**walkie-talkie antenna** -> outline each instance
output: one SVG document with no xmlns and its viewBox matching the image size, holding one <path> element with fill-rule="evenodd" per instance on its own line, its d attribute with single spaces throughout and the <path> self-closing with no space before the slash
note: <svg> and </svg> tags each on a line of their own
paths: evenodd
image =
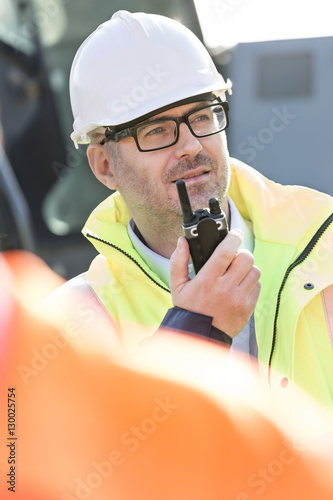
<svg viewBox="0 0 333 500">
<path fill-rule="evenodd" d="M 193 212 L 190 202 L 186 186 L 184 179 L 180 179 L 176 181 L 176 183 L 177 189 L 183 216 L 183 224 L 188 224 L 192 222 L 196 219 L 195 215 Z"/>
</svg>

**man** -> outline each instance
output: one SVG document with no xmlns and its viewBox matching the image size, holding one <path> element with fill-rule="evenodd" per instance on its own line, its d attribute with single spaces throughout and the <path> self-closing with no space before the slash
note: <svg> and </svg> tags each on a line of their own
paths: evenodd
<svg viewBox="0 0 333 500">
<path fill-rule="evenodd" d="M 231 84 L 219 74 L 206 50 L 192 33 L 175 21 L 159 16 L 119 11 L 83 42 L 74 59 L 71 72 L 70 87 L 74 124 L 72 138 L 76 144 L 90 143 L 87 154 L 91 168 L 97 178 L 116 193 L 101 204 L 91 215 L 83 232 L 101 254 L 92 262 L 89 271 L 69 282 L 54 295 L 50 303 L 58 302 L 66 317 L 64 329 L 80 331 L 92 323 L 97 315 L 108 319 L 113 332 L 125 347 L 135 350 L 142 340 L 158 331 L 160 325 L 209 337 L 258 357 L 264 376 L 268 378 L 271 366 L 280 375 L 271 380 L 272 389 L 284 396 L 294 381 L 323 404 L 333 410 L 333 230 L 333 201 L 331 197 L 308 189 L 274 184 L 249 167 L 229 158 L 225 133 L 228 123 L 227 92 L 231 92 Z M 175 182 L 184 177 L 193 209 L 203 208 L 211 197 L 218 198 L 228 220 L 230 232 L 196 276 L 188 265 L 190 258 L 188 244 L 181 234 L 182 217 Z"/>
</svg>

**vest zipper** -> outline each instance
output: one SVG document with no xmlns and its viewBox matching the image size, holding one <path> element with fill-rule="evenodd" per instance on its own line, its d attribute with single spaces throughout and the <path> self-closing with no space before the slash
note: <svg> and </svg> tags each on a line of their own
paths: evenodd
<svg viewBox="0 0 333 500">
<path fill-rule="evenodd" d="M 272 359 L 275 348 L 276 343 L 277 331 L 277 321 L 279 313 L 281 297 L 282 292 L 285 286 L 287 280 L 289 276 L 293 269 L 302 263 L 310 254 L 324 233 L 328 228 L 333 221 L 333 212 L 317 231 L 300 255 L 296 259 L 288 268 L 285 274 L 280 287 L 278 294 L 277 300 L 276 311 L 274 320 L 274 324 L 273 337 L 271 351 L 269 361 L 269 368 L 271 365 Z"/>
<path fill-rule="evenodd" d="M 169 289 L 163 286 L 159 283 L 145 271 L 145 270 L 133 257 L 119 247 L 95 235 L 88 232 L 86 232 L 85 235 L 90 238 L 97 240 L 106 244 L 117 250 L 127 257 L 138 266 L 141 271 L 155 284 L 166 292 L 171 293 Z"/>
</svg>

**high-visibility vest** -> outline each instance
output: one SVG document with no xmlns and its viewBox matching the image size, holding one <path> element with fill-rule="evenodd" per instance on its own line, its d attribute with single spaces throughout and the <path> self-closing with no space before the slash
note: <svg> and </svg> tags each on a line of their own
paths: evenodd
<svg viewBox="0 0 333 500">
<path fill-rule="evenodd" d="M 272 389 L 283 398 L 292 397 L 290 390 L 293 381 L 333 412 L 333 198 L 307 188 L 296 186 L 283 186 L 268 180 L 252 168 L 233 160 L 231 183 L 228 193 L 235 203 L 243 218 L 252 221 L 255 240 L 254 255 L 256 264 L 261 271 L 261 292 L 255 311 L 255 327 L 259 351 L 260 368 L 265 380 L 269 381 L 269 366 L 281 375 L 270 382 Z M 56 297 L 66 305 L 79 289 L 85 288 L 90 297 L 86 312 L 83 305 L 85 301 L 80 299 L 79 315 L 71 308 L 74 323 L 82 321 L 84 315 L 94 310 L 97 315 L 108 316 L 117 337 L 125 348 L 134 351 L 144 336 L 152 335 L 158 328 L 166 312 L 172 305 L 170 291 L 157 274 L 152 271 L 134 249 L 127 232 L 127 225 L 130 214 L 120 194 L 115 193 L 99 205 L 90 216 L 83 231 L 86 236 L 95 246 L 99 254 L 93 261 L 88 271 L 78 279 L 71 280 Z M 128 329 L 128 325 L 145 326 L 145 330 L 138 329 Z"/>
</svg>

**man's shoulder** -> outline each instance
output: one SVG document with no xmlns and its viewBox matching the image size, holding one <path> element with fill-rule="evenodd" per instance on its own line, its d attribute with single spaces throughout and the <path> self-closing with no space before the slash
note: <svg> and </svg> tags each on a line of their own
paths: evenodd
<svg viewBox="0 0 333 500">
<path fill-rule="evenodd" d="M 305 198 L 311 198 L 322 202 L 333 207 L 333 197 L 328 194 L 307 186 L 299 184 L 282 184 L 274 180 L 267 177 L 258 170 L 251 166 L 235 158 L 230 158 L 231 174 L 232 174 L 231 187 L 235 184 L 241 189 L 245 186 L 251 186 L 260 192 L 266 190 L 274 193 L 276 192 L 278 196 L 294 196 L 295 194 L 299 194 Z"/>
<path fill-rule="evenodd" d="M 245 219 L 249 219 L 253 221 L 254 215 L 262 214 L 264 216 L 269 215 L 270 220 L 279 221 L 289 221 L 292 214 L 292 226 L 301 228 L 305 225 L 311 231 L 317 227 L 320 227 L 324 222 L 332 217 L 333 211 L 333 197 L 328 194 L 307 186 L 290 184 L 283 185 L 266 177 L 261 173 L 252 167 L 238 160 L 231 158 L 231 167 L 232 177 L 228 194 L 235 203 L 238 208 L 241 207 L 245 213 Z"/>
</svg>

